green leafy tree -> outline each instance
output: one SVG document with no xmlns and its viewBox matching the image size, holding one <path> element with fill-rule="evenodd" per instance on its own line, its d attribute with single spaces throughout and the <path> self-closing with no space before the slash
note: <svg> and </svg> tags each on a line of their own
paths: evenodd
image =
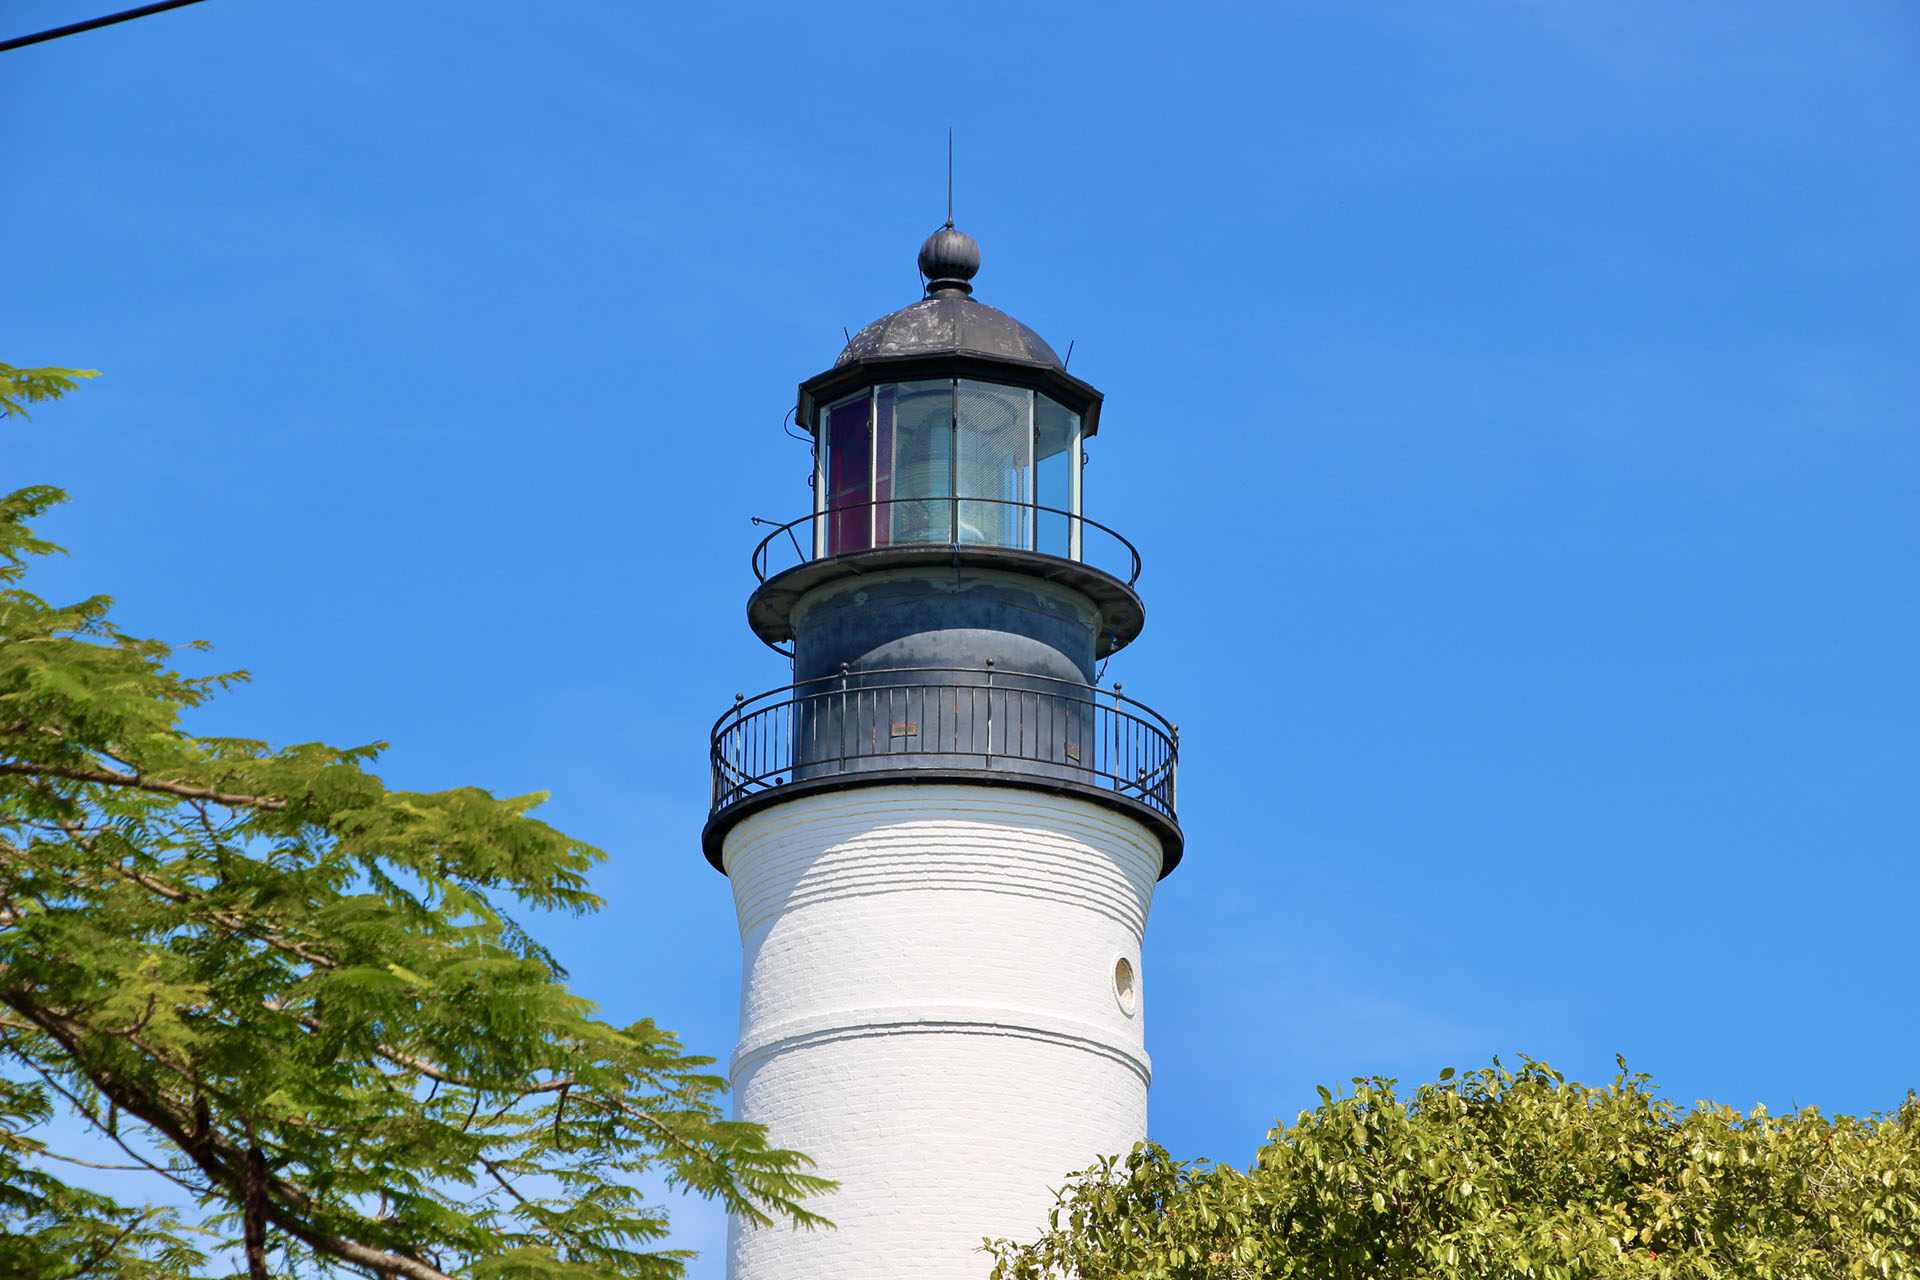
<svg viewBox="0 0 1920 1280">
<path fill-rule="evenodd" d="M 822 1225 L 803 1201 L 828 1186 L 799 1154 L 770 1147 L 759 1127 L 725 1121 L 715 1102 L 725 1085 L 651 1020 L 619 1028 L 600 1020 L 521 921 L 528 910 L 582 913 L 598 908 L 585 874 L 603 854 L 529 816 L 541 796 L 498 799 L 475 787 L 423 794 L 389 789 L 369 768 L 380 750 L 195 737 L 180 718 L 245 673 L 190 677 L 174 668 L 168 645 L 121 631 L 105 597 L 52 605 L 21 585 L 34 559 L 57 551 L 28 525 L 65 495 L 40 486 L 0 498 L 0 1274 L 12 1280 L 184 1280 L 241 1257 L 246 1274 L 540 1280 L 677 1277 L 687 1254 L 659 1247 L 668 1222 L 634 1187 L 649 1176 L 709 1197 L 752 1221 Z M 173 1181 L 198 1213 L 123 1205 L 84 1186 L 83 1161 L 43 1135 L 77 1128 L 120 1148 L 113 1161 Z M 0 367 L 0 417 L 65 392 L 84 371 Z M 79 1119 L 49 1128 L 57 1109 Z"/>
<path fill-rule="evenodd" d="M 1683 1111 L 1659 1096 L 1646 1075 L 1622 1073 L 1606 1088 L 1569 1082 L 1547 1065 L 1529 1060 L 1516 1072 L 1495 1067 L 1425 1085 L 1404 1099 L 1388 1079 L 1357 1079 L 1351 1097 L 1320 1090 L 1321 1105 L 1271 1133 L 1248 1170 L 1175 1160 L 1150 1143 L 1086 1172 L 1062 1192 L 1047 1233 L 1035 1243 L 994 1242 L 996 1280 L 1373 1280 L 1534 1277 L 1544 1280 L 1827 1280 L 1920 1277 L 1920 1104 L 1912 1094 L 1896 1113 L 1859 1119 L 1804 1110 L 1780 1117 L 1705 1104 Z"/>
</svg>

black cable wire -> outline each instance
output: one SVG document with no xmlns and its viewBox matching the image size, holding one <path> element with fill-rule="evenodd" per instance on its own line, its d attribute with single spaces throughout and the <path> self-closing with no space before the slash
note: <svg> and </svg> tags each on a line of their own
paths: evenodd
<svg viewBox="0 0 1920 1280">
<path fill-rule="evenodd" d="M 783 432 L 790 438 L 811 445 L 815 442 L 810 434 L 800 434 L 789 424 L 794 422 L 797 414 L 797 406 L 787 410 L 781 424 Z"/>
<path fill-rule="evenodd" d="M 11 50 L 119 23 L 200 2 L 200 0 L 159 0 L 157 2 L 102 17 L 71 24 L 0 42 L 0 52 Z"/>
</svg>

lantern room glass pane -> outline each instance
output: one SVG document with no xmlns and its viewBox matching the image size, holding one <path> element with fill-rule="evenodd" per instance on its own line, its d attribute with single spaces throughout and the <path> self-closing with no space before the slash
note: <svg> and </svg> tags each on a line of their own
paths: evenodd
<svg viewBox="0 0 1920 1280">
<path fill-rule="evenodd" d="M 880 509 L 886 544 L 947 543 L 952 540 L 952 466 L 953 392 L 951 380 L 900 383 L 880 388 L 875 400 L 879 411 L 880 455 L 887 464 L 886 505 Z"/>
<path fill-rule="evenodd" d="M 827 454 L 826 470 L 827 553 L 831 555 L 866 550 L 871 545 L 872 507 L 872 467 L 869 393 L 864 391 L 860 395 L 828 407 L 823 413 Z"/>
<path fill-rule="evenodd" d="M 873 388 L 874 456 L 873 527 L 873 544 L 876 549 L 891 544 L 892 511 L 890 502 L 893 492 L 892 424 L 896 388 L 890 384 Z"/>
<path fill-rule="evenodd" d="M 1072 526 L 1077 515 L 1075 474 L 1081 466 L 1080 417 L 1045 396 L 1038 396 L 1036 419 L 1036 506 L 1055 510 L 1036 510 L 1036 551 L 1060 557 L 1072 557 L 1075 550 Z"/>
<path fill-rule="evenodd" d="M 1031 545 L 1033 420 L 1033 391 L 960 379 L 956 393 L 956 493 L 958 497 L 959 543 L 1026 549 Z"/>
<path fill-rule="evenodd" d="M 878 385 L 819 410 L 821 450 L 816 553 L 846 554 L 895 545 L 956 544 L 1027 549 L 1074 560 L 1080 558 L 1082 417 L 1034 390 L 980 381 L 939 379 Z"/>
</svg>

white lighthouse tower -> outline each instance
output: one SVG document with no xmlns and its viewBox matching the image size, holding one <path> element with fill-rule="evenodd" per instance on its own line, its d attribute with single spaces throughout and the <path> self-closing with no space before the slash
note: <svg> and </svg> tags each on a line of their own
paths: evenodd
<svg viewBox="0 0 1920 1280">
<path fill-rule="evenodd" d="M 714 792 L 704 851 L 731 880 L 745 955 L 740 1038 L 731 1064 L 736 1114 L 811 1157 L 841 1187 L 818 1206 L 839 1228 L 818 1233 L 732 1224 L 728 1249 L 731 1280 L 942 1280 L 985 1275 L 982 1238 L 1034 1236 L 1065 1175 L 1145 1138 L 1148 1079 L 1141 946 L 1152 892 L 1183 850 L 1173 804 L 1178 731 L 1158 714 L 1096 682 L 1097 663 L 1135 639 L 1144 623 L 1133 546 L 1081 513 L 1083 447 L 1097 430 L 1102 399 L 1029 328 L 971 297 L 979 247 L 948 224 L 920 249 L 927 296 L 855 334 L 830 370 L 800 384 L 798 418 L 814 441 L 813 512 L 769 535 L 755 554 L 749 625 L 793 663 L 795 684 L 736 702 L 712 734 Z"/>
</svg>

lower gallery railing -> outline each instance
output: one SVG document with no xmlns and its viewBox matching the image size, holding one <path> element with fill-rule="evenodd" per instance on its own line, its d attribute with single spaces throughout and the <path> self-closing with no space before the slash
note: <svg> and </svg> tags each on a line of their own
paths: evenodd
<svg viewBox="0 0 1920 1280">
<path fill-rule="evenodd" d="M 778 786 L 851 774 L 918 769 L 992 770 L 1108 789 L 1174 819 L 1178 729 L 1153 710 L 1119 693 L 1051 677 L 987 669 L 911 668 L 845 672 L 742 698 L 716 722 L 711 735 L 712 812 Z"/>
</svg>

